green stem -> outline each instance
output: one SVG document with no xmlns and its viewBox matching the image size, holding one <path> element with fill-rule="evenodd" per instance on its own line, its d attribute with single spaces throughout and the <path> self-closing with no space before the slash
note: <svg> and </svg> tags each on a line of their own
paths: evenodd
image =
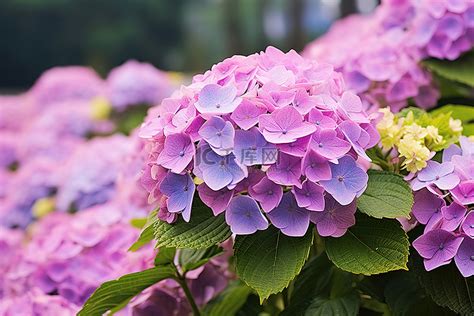
<svg viewBox="0 0 474 316">
<path fill-rule="evenodd" d="M 183 290 L 187 299 L 189 302 L 193 311 L 193 315 L 195 316 L 199 316 L 201 315 L 198 307 L 188 286 L 186 280 L 184 276 L 180 275 L 179 274 L 177 282 L 179 283 Z"/>
</svg>

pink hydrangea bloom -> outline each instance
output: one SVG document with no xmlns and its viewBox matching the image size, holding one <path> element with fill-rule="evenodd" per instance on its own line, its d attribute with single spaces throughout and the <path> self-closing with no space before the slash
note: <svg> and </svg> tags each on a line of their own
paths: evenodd
<svg viewBox="0 0 474 316">
<path fill-rule="evenodd" d="M 200 183 L 194 198 L 200 198 L 217 215 L 223 213 L 233 232 L 237 234 L 250 234 L 267 227 L 269 221 L 289 236 L 303 236 L 310 224 L 310 213 L 324 211 L 324 195 L 331 195 L 343 205 L 351 204 L 365 189 L 367 178 L 365 171 L 356 160 L 370 159 L 363 152 L 378 142 L 379 137 L 358 96 L 346 90 L 341 76 L 329 65 L 303 59 L 294 51 L 284 53 L 270 46 L 263 52 L 248 56 L 234 56 L 214 66 L 204 74 L 195 76 L 191 84 L 183 87 L 150 111 L 138 134 L 146 143 L 142 183 L 149 193 L 149 201 L 161 204 L 164 209 L 160 217 L 169 222 L 176 220 L 169 215 L 178 211 L 187 222 L 192 216 L 193 182 Z M 350 182 L 344 190 L 338 190 L 339 176 Z M 298 209 L 301 216 L 291 216 L 293 209 Z M 168 183 L 174 183 L 173 191 Z M 336 177 L 331 174 L 340 170 Z"/>
<path fill-rule="evenodd" d="M 420 61 L 430 57 L 453 60 L 474 46 L 474 2 L 467 0 L 454 1 L 410 0 L 399 1 L 385 0 L 371 15 L 353 15 L 335 23 L 327 34 L 309 44 L 303 52 L 303 56 L 331 63 L 342 72 L 349 87 L 361 95 L 367 107 L 374 104 L 381 107 L 389 106 L 395 111 L 408 105 L 408 100 L 412 99 L 419 107 L 428 108 L 435 105 L 440 94 L 429 72 L 420 66 Z"/>
<path fill-rule="evenodd" d="M 142 104 L 147 104 L 154 105 L 159 103 L 164 98 L 171 94 L 173 86 L 171 81 L 165 73 L 157 69 L 149 63 L 141 63 L 135 60 L 131 60 L 118 67 L 111 70 L 107 78 L 106 83 L 107 96 L 113 107 L 121 111 L 130 106 Z"/>
</svg>

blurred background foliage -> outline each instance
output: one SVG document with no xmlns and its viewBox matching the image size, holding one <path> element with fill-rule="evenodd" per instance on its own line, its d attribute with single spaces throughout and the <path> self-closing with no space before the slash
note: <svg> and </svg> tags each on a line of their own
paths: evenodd
<svg viewBox="0 0 474 316">
<path fill-rule="evenodd" d="M 236 54 L 249 54 L 263 49 L 270 44 L 285 50 L 292 48 L 299 50 L 309 41 L 326 31 L 333 20 L 354 12 L 371 12 L 379 0 L 0 0 L 0 33 L 2 37 L 0 48 L 0 90 L 16 90 L 28 88 L 44 70 L 57 65 L 90 65 L 104 76 L 112 68 L 131 58 L 149 62 L 162 69 L 191 73 L 200 72 L 226 57 Z"/>
</svg>

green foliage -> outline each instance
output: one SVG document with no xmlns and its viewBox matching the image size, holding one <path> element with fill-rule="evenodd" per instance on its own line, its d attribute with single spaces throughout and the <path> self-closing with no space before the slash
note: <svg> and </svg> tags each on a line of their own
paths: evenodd
<svg viewBox="0 0 474 316">
<path fill-rule="evenodd" d="M 423 63 L 426 67 L 440 76 L 450 80 L 462 83 L 469 86 L 474 87 L 474 52 L 472 51 L 453 61 L 432 59 L 424 61 Z"/>
<path fill-rule="evenodd" d="M 335 265 L 343 270 L 357 274 L 372 275 L 400 269 L 407 269 L 407 265 L 409 250 L 409 242 L 407 236 L 396 220 L 378 220 L 359 213 L 356 220 L 356 225 L 348 229 L 347 233 L 343 236 L 339 238 L 326 238 L 326 251 L 328 256 Z"/>
<path fill-rule="evenodd" d="M 421 257 L 417 255 L 413 255 L 412 264 L 417 275 L 421 285 L 433 300 L 437 304 L 441 306 L 446 307 L 459 314 L 464 315 L 474 315 L 474 278 L 464 278 L 460 273 L 453 262 L 448 265 L 440 267 L 429 272 L 425 271 Z"/>
<path fill-rule="evenodd" d="M 434 316 L 439 315 L 454 315 L 449 311 L 437 305 L 429 298 L 421 287 L 414 272 L 405 271 L 403 272 L 398 272 L 392 275 L 385 286 L 385 295 L 386 301 L 389 306 L 393 316 L 426 315 L 430 315 Z"/>
<path fill-rule="evenodd" d="M 116 280 L 105 282 L 92 294 L 86 302 L 81 310 L 78 314 L 80 316 L 98 316 L 102 315 L 108 311 L 124 306 L 129 300 L 140 293 L 145 289 L 165 279 L 176 277 L 175 271 L 170 265 L 156 267 L 143 271 L 125 275 Z"/>
<path fill-rule="evenodd" d="M 340 270 L 333 266 L 324 253 L 323 253 L 306 264 L 300 275 L 296 279 L 291 297 L 289 306 L 283 311 L 282 316 L 315 315 L 345 315 L 349 316 L 358 314 L 360 301 L 359 296 L 352 286 L 352 276 L 348 273 Z"/>
<path fill-rule="evenodd" d="M 408 217 L 413 205 L 413 196 L 412 191 L 406 181 L 399 175 L 389 172 L 370 170 L 368 172 L 369 178 L 367 188 L 365 191 L 357 201 L 358 210 L 370 216 L 377 218 L 387 218 Z"/>
<path fill-rule="evenodd" d="M 179 263 L 182 269 L 183 273 L 185 273 L 188 271 L 196 269 L 207 263 L 210 259 L 219 255 L 223 253 L 223 249 L 218 246 L 213 246 L 206 249 L 184 249 L 180 250 L 179 257 Z"/>
<path fill-rule="evenodd" d="M 154 211 L 149 214 L 146 223 L 138 239 L 129 249 L 129 251 L 136 251 L 138 250 L 153 240 L 154 234 L 154 229 L 153 227 L 155 222 L 158 221 L 157 215 L 157 211 Z"/>
<path fill-rule="evenodd" d="M 228 239 L 231 235 L 230 227 L 226 224 L 224 214 L 218 216 L 214 216 L 211 210 L 200 201 L 198 197 L 194 201 L 191 218 L 190 222 L 186 222 L 180 217 L 176 223 L 170 224 L 163 221 L 156 221 L 153 226 L 154 230 L 154 235 L 157 242 L 156 247 L 173 247 L 180 248 L 203 249 L 219 244 Z"/>
<path fill-rule="evenodd" d="M 461 120 L 463 124 L 463 134 L 469 136 L 474 134 L 474 106 L 464 105 L 455 105 L 451 104 L 435 109 L 430 113 L 437 114 L 448 114 L 455 119 Z"/>
<path fill-rule="evenodd" d="M 175 258 L 176 250 L 175 248 L 166 248 L 164 247 L 159 249 L 158 253 L 155 258 L 154 262 L 155 266 L 173 264 L 174 258 Z"/>
<path fill-rule="evenodd" d="M 221 293 L 215 298 L 208 303 L 204 309 L 202 314 L 208 316 L 235 315 L 243 307 L 252 291 L 252 289 L 247 286 L 239 281 L 234 281 Z"/>
<path fill-rule="evenodd" d="M 279 292 L 288 286 L 289 282 L 295 278 L 301 270 L 308 256 L 313 240 L 313 230 L 309 229 L 305 236 L 301 237 L 289 237 L 283 234 L 276 228 L 272 226 L 263 231 L 259 231 L 254 234 L 244 236 L 240 235 L 236 237 L 234 248 L 235 263 L 238 276 L 248 285 L 252 288 L 256 290 L 262 302 L 272 294 Z"/>
</svg>

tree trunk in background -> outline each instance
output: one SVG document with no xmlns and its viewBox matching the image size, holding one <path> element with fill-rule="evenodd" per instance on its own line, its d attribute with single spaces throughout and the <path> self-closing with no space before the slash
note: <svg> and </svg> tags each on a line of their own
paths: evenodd
<svg viewBox="0 0 474 316">
<path fill-rule="evenodd" d="M 289 12 L 290 28 L 288 42 L 289 47 L 297 51 L 299 51 L 304 47 L 306 38 L 303 27 L 303 20 L 304 4 L 305 4 L 304 0 L 293 0 L 289 2 Z"/>
<path fill-rule="evenodd" d="M 340 3 L 340 16 L 343 17 L 354 13 L 358 11 L 357 10 L 356 0 L 341 0 Z"/>
</svg>

